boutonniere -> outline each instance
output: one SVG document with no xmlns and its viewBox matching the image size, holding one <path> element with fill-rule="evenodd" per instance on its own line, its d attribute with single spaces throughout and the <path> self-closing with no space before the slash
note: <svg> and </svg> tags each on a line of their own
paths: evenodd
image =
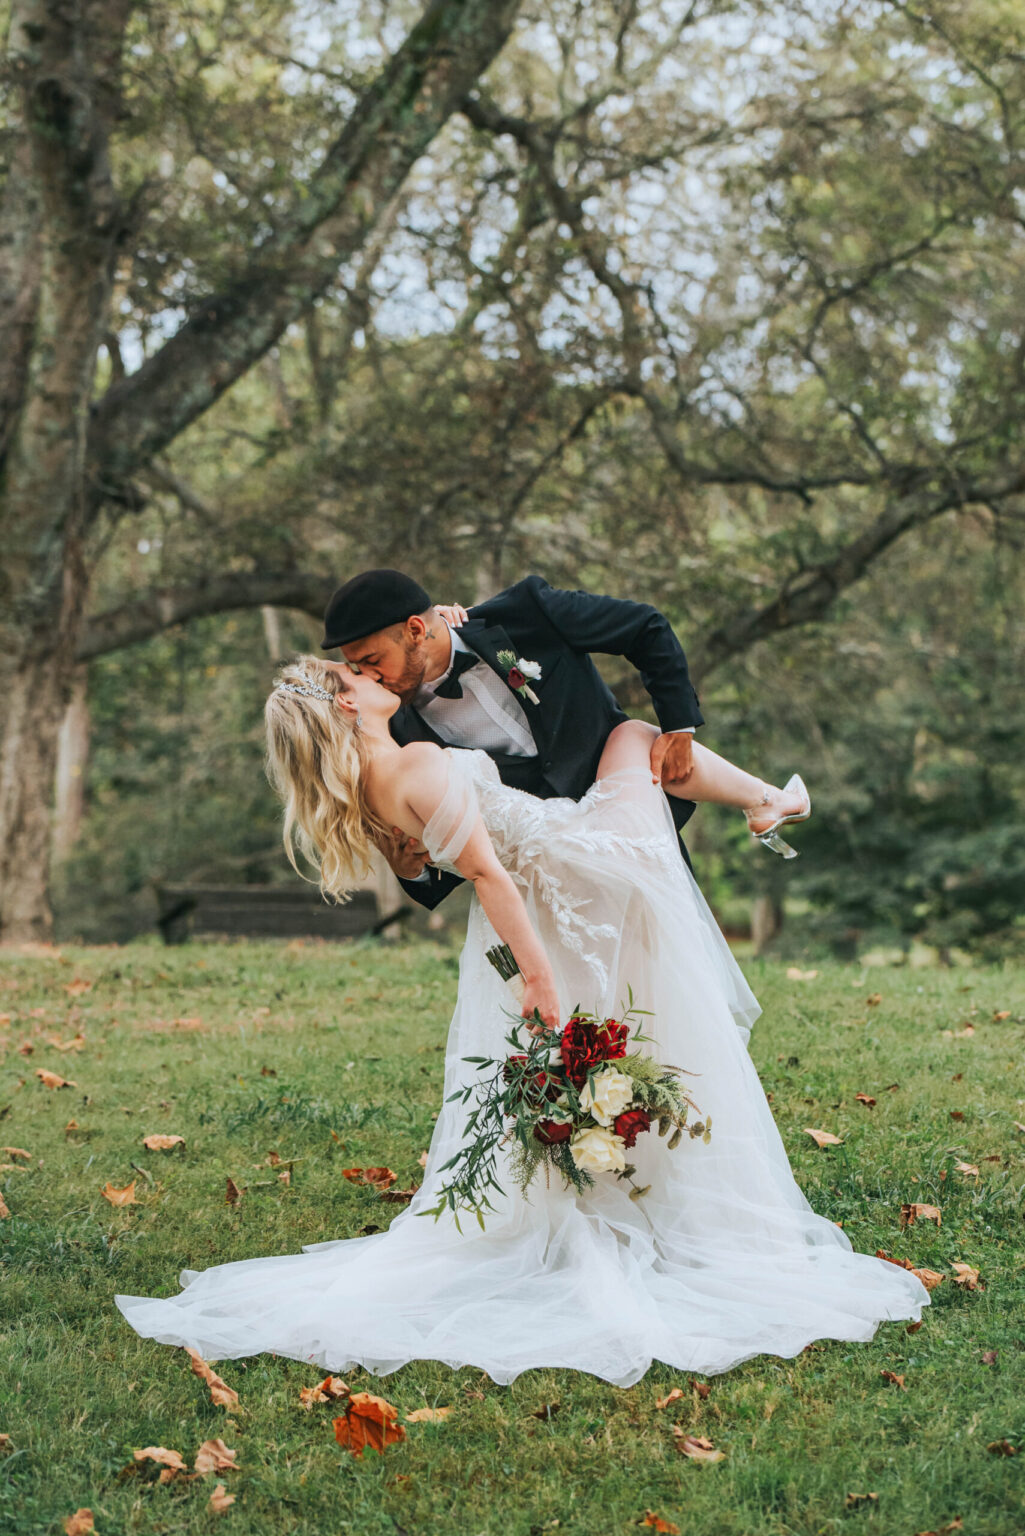
<svg viewBox="0 0 1025 1536">
<path fill-rule="evenodd" d="M 506 669 L 506 680 L 508 685 L 521 697 L 536 705 L 539 703 L 538 695 L 528 686 L 528 681 L 538 681 L 543 673 L 541 667 L 537 662 L 516 656 L 515 651 L 503 650 L 497 653 L 498 662 Z"/>
</svg>

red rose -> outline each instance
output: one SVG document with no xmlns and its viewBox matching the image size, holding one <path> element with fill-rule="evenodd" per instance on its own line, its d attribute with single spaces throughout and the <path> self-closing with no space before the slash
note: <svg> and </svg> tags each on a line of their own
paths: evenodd
<svg viewBox="0 0 1025 1536">
<path fill-rule="evenodd" d="M 614 1119 L 613 1126 L 615 1134 L 622 1137 L 627 1148 L 633 1147 L 640 1132 L 649 1130 L 651 1122 L 649 1113 L 644 1108 L 633 1108 L 625 1111 Z"/>
<path fill-rule="evenodd" d="M 542 1120 L 535 1125 L 533 1135 L 539 1142 L 548 1145 L 568 1140 L 571 1136 L 573 1127 L 570 1123 L 562 1123 L 549 1120 Z"/>
<path fill-rule="evenodd" d="M 561 1053 L 563 1064 L 571 1080 L 578 1089 L 582 1087 L 589 1070 L 606 1060 L 620 1058 L 626 1054 L 626 1043 L 629 1032 L 628 1026 L 613 1019 L 599 1024 L 575 1015 L 568 1022 L 562 1036 Z"/>
<path fill-rule="evenodd" d="M 525 674 L 517 667 L 514 666 L 510 668 L 507 679 L 510 687 L 514 689 L 518 689 L 524 686 L 526 682 Z"/>
</svg>

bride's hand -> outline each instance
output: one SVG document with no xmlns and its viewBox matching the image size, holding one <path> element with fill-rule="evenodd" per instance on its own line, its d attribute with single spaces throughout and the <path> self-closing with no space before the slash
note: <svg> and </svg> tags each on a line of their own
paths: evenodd
<svg viewBox="0 0 1025 1536">
<path fill-rule="evenodd" d="M 460 628 L 469 618 L 468 611 L 461 605 L 455 604 L 453 605 L 435 605 L 437 612 L 451 628 Z"/>
<path fill-rule="evenodd" d="M 549 1031 L 557 1030 L 559 1026 L 559 1004 L 553 977 L 550 973 L 529 979 L 524 978 L 524 988 L 521 1012 L 525 1020 L 533 1020 L 535 1011 L 540 1015 L 545 1027 Z M 543 1032 L 535 1020 L 527 1025 L 529 1033 L 535 1036 Z"/>
</svg>

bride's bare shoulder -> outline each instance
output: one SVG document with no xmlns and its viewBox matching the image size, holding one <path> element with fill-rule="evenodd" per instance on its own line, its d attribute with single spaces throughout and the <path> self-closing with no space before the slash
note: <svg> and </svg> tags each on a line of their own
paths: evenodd
<svg viewBox="0 0 1025 1536">
<path fill-rule="evenodd" d="M 448 785 L 449 765 L 445 751 L 434 743 L 416 742 L 405 745 L 397 758 L 397 771 L 394 788 L 422 821 L 426 821 L 437 807 Z"/>
</svg>

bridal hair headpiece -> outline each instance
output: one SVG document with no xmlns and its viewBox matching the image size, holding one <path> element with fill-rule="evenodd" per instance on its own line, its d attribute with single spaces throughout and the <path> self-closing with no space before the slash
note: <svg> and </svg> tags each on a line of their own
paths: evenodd
<svg viewBox="0 0 1025 1536">
<path fill-rule="evenodd" d="M 321 699 L 329 702 L 333 700 L 334 695 L 304 674 L 300 674 L 300 683 L 281 680 L 276 684 L 276 688 L 303 696 Z"/>
</svg>

